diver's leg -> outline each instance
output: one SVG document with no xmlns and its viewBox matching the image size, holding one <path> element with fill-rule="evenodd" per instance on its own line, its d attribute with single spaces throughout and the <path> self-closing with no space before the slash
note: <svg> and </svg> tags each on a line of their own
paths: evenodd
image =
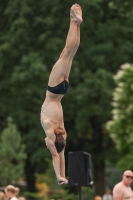
<svg viewBox="0 0 133 200">
<path fill-rule="evenodd" d="M 70 59 L 68 67 L 69 66 L 71 66 L 67 68 L 66 73 L 64 78 L 65 78 L 67 81 L 70 73 L 72 63 L 72 59 L 71 61 Z M 80 44 L 80 26 L 78 26 L 77 29 L 77 44 Z M 75 49 L 75 54 L 77 50 L 78 49 Z"/>
<path fill-rule="evenodd" d="M 55 64 L 50 75 L 49 81 L 48 85 L 50 86 L 54 86 L 58 84 L 64 80 L 65 78 L 66 80 L 69 78 L 65 75 L 68 74 L 69 74 L 71 68 L 72 60 L 79 46 L 80 41 L 79 36 L 79 32 L 80 24 L 82 21 L 82 12 L 80 7 L 78 4 L 74 4 L 71 8 L 70 19 L 70 26 L 66 41 L 65 47 L 62 52 L 59 59 Z"/>
</svg>

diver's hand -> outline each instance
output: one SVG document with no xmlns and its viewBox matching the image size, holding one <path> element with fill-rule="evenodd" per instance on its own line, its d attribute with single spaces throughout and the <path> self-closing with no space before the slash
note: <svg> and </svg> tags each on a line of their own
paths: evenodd
<svg viewBox="0 0 133 200">
<path fill-rule="evenodd" d="M 69 183 L 67 182 L 69 181 L 65 178 L 63 177 L 59 177 L 61 178 L 57 179 L 58 185 L 61 185 Z"/>
</svg>

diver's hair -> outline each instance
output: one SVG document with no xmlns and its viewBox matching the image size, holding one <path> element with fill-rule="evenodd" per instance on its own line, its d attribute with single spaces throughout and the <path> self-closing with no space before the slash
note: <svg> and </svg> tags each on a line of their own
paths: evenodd
<svg viewBox="0 0 133 200">
<path fill-rule="evenodd" d="M 63 136 L 61 135 L 63 134 L 56 134 L 55 146 L 58 153 L 59 153 L 65 148 L 66 144 L 66 142 Z"/>
<path fill-rule="evenodd" d="M 17 187 L 12 186 L 14 185 L 9 185 L 5 187 L 5 190 L 8 191 L 12 192 L 13 194 L 18 195 L 19 191 L 19 188 Z"/>
<path fill-rule="evenodd" d="M 6 200 L 6 196 L 5 196 L 4 192 L 0 191 L 0 200 Z"/>
</svg>

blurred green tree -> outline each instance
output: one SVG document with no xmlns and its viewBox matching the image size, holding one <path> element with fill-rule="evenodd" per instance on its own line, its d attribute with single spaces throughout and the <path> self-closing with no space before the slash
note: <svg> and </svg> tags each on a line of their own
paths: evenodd
<svg viewBox="0 0 133 200">
<path fill-rule="evenodd" d="M 47 161 L 49 164 L 49 166 L 46 171 L 45 174 L 36 174 L 37 179 L 36 179 L 38 184 L 39 182 L 40 184 L 41 185 L 46 184 L 48 188 L 46 192 L 47 197 L 44 198 L 47 199 L 63 199 L 67 200 L 76 199 L 76 195 L 75 194 L 71 194 L 69 191 L 69 187 L 67 185 L 63 185 L 63 187 L 58 186 L 57 181 L 54 177 L 55 175 L 53 169 L 53 165 L 51 161 L 51 159 L 47 159 Z M 41 195 L 42 192 L 42 199 L 44 195 L 43 196 L 43 191 L 45 192 L 44 188 L 42 187 L 40 187 L 40 190 L 38 186 L 38 191 Z M 39 184 L 37 185 L 39 186 Z M 77 195 L 78 197 L 78 194 Z"/>
<path fill-rule="evenodd" d="M 24 168 L 26 157 L 25 149 L 25 145 L 21 143 L 21 135 L 19 131 L 17 130 L 16 125 L 12 123 L 12 118 L 9 117 L 8 120 L 8 126 L 2 132 L 0 136 L 0 178 L 0 185 L 3 186 L 10 184 L 14 182 L 18 182 L 18 180 L 24 176 Z"/>
<path fill-rule="evenodd" d="M 133 74 L 133 65 L 131 64 L 125 63 L 127 64 L 123 64 L 117 73 L 114 77 L 114 79 L 116 83 L 116 87 L 113 94 L 113 98 L 112 107 L 113 105 L 112 114 L 112 120 L 107 123 L 107 127 L 109 131 L 111 136 L 115 143 L 118 149 L 121 154 L 121 158 L 119 159 L 117 163 L 118 165 L 123 171 L 128 169 L 132 170 L 133 166 L 132 162 L 131 162 L 133 151 L 132 145 L 133 143 L 133 136 L 132 138 L 133 132 L 133 125 L 132 121 L 133 117 L 133 78 L 132 80 Z"/>
</svg>

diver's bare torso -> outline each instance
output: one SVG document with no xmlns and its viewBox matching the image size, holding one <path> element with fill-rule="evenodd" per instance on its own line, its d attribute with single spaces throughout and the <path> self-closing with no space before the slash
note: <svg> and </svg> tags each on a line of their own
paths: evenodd
<svg viewBox="0 0 133 200">
<path fill-rule="evenodd" d="M 44 131 L 48 123 L 53 128 L 55 133 L 57 134 L 62 133 L 62 134 L 65 140 L 66 138 L 66 132 L 64 127 L 63 112 L 61 104 L 61 99 L 62 99 L 64 95 L 60 95 L 52 94 L 51 92 L 47 91 L 46 94 L 46 98 L 42 106 L 41 111 L 41 122 L 44 129 Z"/>
</svg>

